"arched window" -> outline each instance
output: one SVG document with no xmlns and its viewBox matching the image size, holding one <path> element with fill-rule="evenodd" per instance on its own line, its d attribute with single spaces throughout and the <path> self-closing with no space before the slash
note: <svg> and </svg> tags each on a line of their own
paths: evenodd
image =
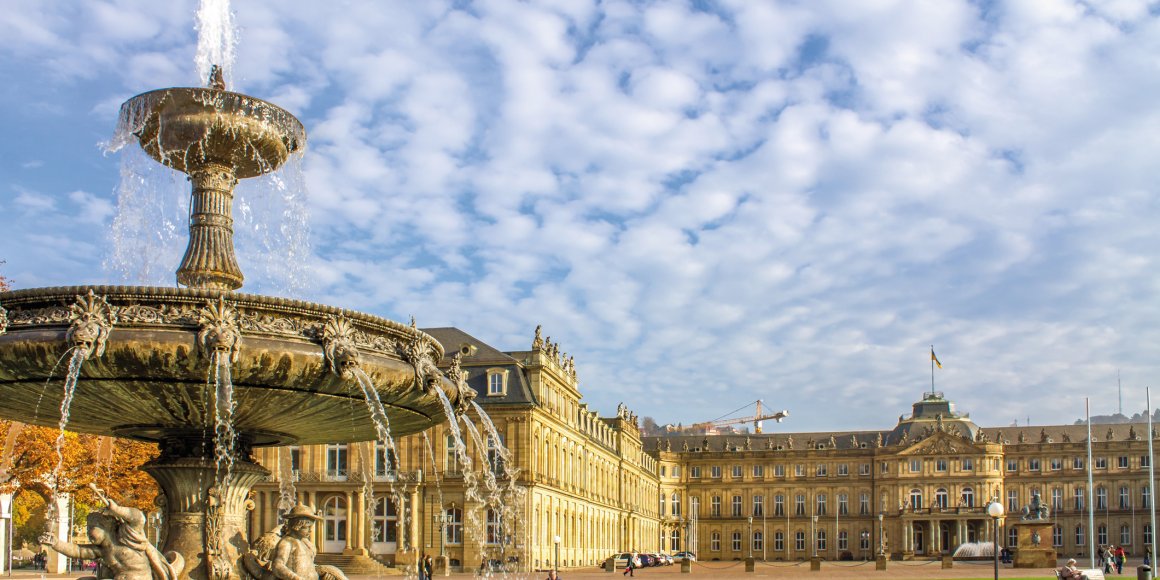
<svg viewBox="0 0 1160 580">
<path fill-rule="evenodd" d="M 826 550 L 826 531 L 821 529 L 816 531 L 816 538 L 817 550 L 822 551 Z"/>
<path fill-rule="evenodd" d="M 1100 524 L 1097 528 L 1097 543 L 1101 545 L 1106 545 L 1108 542 L 1108 537 L 1107 528 L 1105 524 Z"/>
<path fill-rule="evenodd" d="M 969 487 L 965 487 L 962 491 L 962 502 L 964 507 L 975 507 L 974 498 L 974 494 L 973 489 Z"/>
<path fill-rule="evenodd" d="M 944 510 L 949 508 L 949 496 L 947 490 L 944 488 L 938 488 L 935 493 L 934 507 L 936 507 Z"/>
<path fill-rule="evenodd" d="M 679 496 L 677 493 L 673 493 L 671 497 L 671 506 L 672 504 L 671 514 L 674 516 L 681 516 L 681 505 Z"/>
<path fill-rule="evenodd" d="M 910 490 L 909 495 L 909 499 L 910 507 L 914 510 L 920 510 L 923 506 L 923 498 L 922 489 L 915 488 Z"/>
<path fill-rule="evenodd" d="M 450 508 L 446 510 L 447 521 L 446 534 L 446 544 L 463 544 L 463 511 L 458 508 Z"/>
<path fill-rule="evenodd" d="M 753 550 L 756 552 L 761 552 L 764 548 L 764 537 L 762 531 L 755 531 L 753 535 Z"/>
</svg>

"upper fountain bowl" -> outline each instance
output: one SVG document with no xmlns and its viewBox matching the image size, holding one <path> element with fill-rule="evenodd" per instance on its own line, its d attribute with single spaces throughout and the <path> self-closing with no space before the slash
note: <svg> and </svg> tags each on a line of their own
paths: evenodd
<svg viewBox="0 0 1160 580">
<path fill-rule="evenodd" d="M 305 131 L 299 120 L 283 109 L 266 101 L 238 93 L 207 88 L 168 88 L 143 93 L 128 100 L 121 107 L 121 129 L 135 136 L 144 150 L 161 164 L 186 173 L 210 163 L 226 165 L 234 168 L 235 176 L 240 179 L 258 176 L 275 170 L 283 164 L 289 156 L 306 145 Z"/>
</svg>

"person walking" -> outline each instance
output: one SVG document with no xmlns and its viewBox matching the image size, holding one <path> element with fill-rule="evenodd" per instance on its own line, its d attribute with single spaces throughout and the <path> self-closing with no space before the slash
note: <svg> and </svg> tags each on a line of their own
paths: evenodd
<svg viewBox="0 0 1160 580">
<path fill-rule="evenodd" d="M 426 555 L 422 561 L 422 567 L 427 580 L 432 580 L 433 576 L 433 560 L 430 555 Z"/>
<path fill-rule="evenodd" d="M 630 553 L 624 572 L 623 571 L 622 576 L 626 575 L 631 577 L 635 577 L 634 571 L 635 567 L 636 555 L 635 553 Z"/>
<path fill-rule="evenodd" d="M 1126 553 L 1122 545 L 1116 548 L 1114 552 L 1114 561 L 1117 573 L 1122 575 L 1122 571 L 1125 561 L 1126 557 Z"/>
<path fill-rule="evenodd" d="M 1104 564 L 1104 574 L 1110 574 L 1112 570 L 1113 565 L 1113 561 L 1114 555 L 1111 546 L 1107 546 L 1109 547 L 1105 547 L 1101 553 L 1101 558 Z"/>
</svg>

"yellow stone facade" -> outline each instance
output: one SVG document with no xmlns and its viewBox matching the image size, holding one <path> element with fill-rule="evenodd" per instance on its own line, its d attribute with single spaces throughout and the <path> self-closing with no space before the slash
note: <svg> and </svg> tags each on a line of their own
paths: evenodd
<svg viewBox="0 0 1160 580">
<path fill-rule="evenodd" d="M 1009 513 L 998 525 L 1001 544 L 1015 546 L 1014 525 L 1035 492 L 1050 510 L 1052 537 L 1041 540 L 1063 556 L 1087 557 L 1092 532 L 1098 543 L 1121 545 L 1140 556 L 1150 540 L 1147 432 L 1143 425 L 1099 425 L 1093 435 L 1093 492 L 1088 494 L 1086 428 L 1078 425 L 979 428 L 938 393 L 927 393 L 892 429 L 877 431 L 642 437 L 634 413 L 622 405 L 614 416 L 602 417 L 583 403 L 573 362 L 538 333 L 530 351 L 501 352 L 456 329 L 429 329 L 451 356 L 458 353 L 467 379 L 510 450 L 523 489 L 518 521 L 497 522 L 466 496 L 464 478 L 452 461 L 446 424 L 398 440 L 398 472 L 387 469 L 386 454 L 373 443 L 256 450 L 258 461 L 275 473 L 256 488 L 249 523 L 251 538 L 277 524 L 280 479 L 294 478 L 297 498 L 317 508 L 325 519 L 315 530 L 321 554 L 371 555 L 386 563 L 410 563 L 419 553 L 447 555 L 453 569 L 475 569 L 484 560 L 521 553 L 520 568 L 595 566 L 617 551 L 694 551 L 700 560 L 770 559 L 873 559 L 880 549 L 893 559 L 950 556 L 963 543 L 991 541 L 996 523 L 986 512 L 987 503 L 998 499 Z M 464 436 L 475 465 L 496 457 Z M 363 489 L 370 479 L 376 504 L 368 510 Z M 1087 506 L 1095 501 L 1095 529 L 1089 529 Z M 487 434 L 477 416 L 470 414 L 478 431 Z M 391 497 L 408 510 L 401 518 Z M 480 523 L 474 534 L 470 520 L 474 512 Z"/>
</svg>

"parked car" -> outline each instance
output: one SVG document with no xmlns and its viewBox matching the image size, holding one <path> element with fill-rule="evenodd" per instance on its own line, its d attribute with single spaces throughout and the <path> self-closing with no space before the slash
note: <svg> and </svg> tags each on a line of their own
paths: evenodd
<svg viewBox="0 0 1160 580">
<path fill-rule="evenodd" d="M 638 556 L 640 563 L 640 567 L 649 567 L 658 565 L 658 561 L 653 555 L 646 553 L 639 553 Z"/>
<path fill-rule="evenodd" d="M 673 555 L 674 560 L 679 562 L 680 561 L 688 560 L 692 562 L 698 561 L 695 556 L 692 552 L 685 551 L 677 553 Z"/>
<path fill-rule="evenodd" d="M 629 552 L 614 554 L 614 562 L 615 568 L 623 568 L 627 567 L 630 560 L 633 561 L 633 565 L 638 568 L 642 566 L 638 556 Z"/>
<path fill-rule="evenodd" d="M 661 553 L 657 555 L 659 556 L 663 564 L 667 566 L 671 566 L 674 561 L 672 556 L 665 553 Z"/>
</svg>

